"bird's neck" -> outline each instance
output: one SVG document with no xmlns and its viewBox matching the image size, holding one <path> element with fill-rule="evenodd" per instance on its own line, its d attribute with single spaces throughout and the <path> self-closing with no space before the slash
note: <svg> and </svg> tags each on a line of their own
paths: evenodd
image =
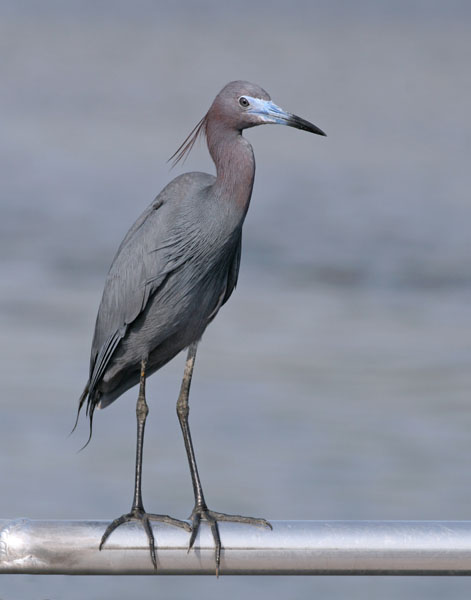
<svg viewBox="0 0 471 600">
<path fill-rule="evenodd" d="M 242 136 L 240 131 L 217 129 L 213 131 L 209 128 L 207 132 L 208 147 L 212 158 L 216 166 L 217 178 L 213 188 L 216 194 L 222 201 L 230 203 L 240 214 L 242 221 L 248 209 L 253 187 L 255 171 L 255 162 L 252 147 L 248 141 Z"/>
</svg>

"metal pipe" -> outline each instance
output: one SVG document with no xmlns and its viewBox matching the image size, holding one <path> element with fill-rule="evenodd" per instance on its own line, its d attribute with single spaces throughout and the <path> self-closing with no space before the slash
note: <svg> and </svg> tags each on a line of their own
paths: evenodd
<svg viewBox="0 0 471 600">
<path fill-rule="evenodd" d="M 471 521 L 272 521 L 273 531 L 232 523 L 220 523 L 222 548 L 220 575 L 471 575 Z M 44 521 L 24 519 L 0 520 L 0 573 L 95 575 L 119 574 L 126 575 L 190 575 L 215 573 L 214 544 L 208 526 L 202 527 L 193 549 L 187 553 L 188 532 L 162 524 L 154 524 L 158 569 L 154 570 L 150 559 L 147 538 L 139 524 L 131 523 L 122 526 L 113 533 L 102 551 L 98 550 L 100 539 L 108 523 L 104 521 Z"/>
</svg>

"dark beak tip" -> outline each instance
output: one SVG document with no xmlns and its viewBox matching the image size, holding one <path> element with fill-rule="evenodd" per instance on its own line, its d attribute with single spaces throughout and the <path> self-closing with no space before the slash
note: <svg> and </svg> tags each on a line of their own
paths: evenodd
<svg viewBox="0 0 471 600">
<path fill-rule="evenodd" d="M 310 131 L 315 134 L 325 137 L 327 137 L 327 135 L 325 132 L 315 125 L 312 124 L 311 127 Z"/>
<path fill-rule="evenodd" d="M 307 131 L 322 136 L 327 137 L 326 133 L 318 127 L 312 123 L 301 118 L 296 115 L 291 114 L 287 124 L 295 128 Z"/>
<path fill-rule="evenodd" d="M 315 127 L 315 129 L 308 130 L 315 134 L 325 137 L 327 137 L 327 134 L 319 128 Z"/>
</svg>

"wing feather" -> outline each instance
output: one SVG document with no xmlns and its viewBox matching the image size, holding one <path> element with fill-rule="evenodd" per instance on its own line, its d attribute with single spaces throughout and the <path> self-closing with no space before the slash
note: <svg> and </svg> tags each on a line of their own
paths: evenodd
<svg viewBox="0 0 471 600">
<path fill-rule="evenodd" d="M 178 219 L 182 217 L 174 198 L 183 198 L 192 192 L 196 182 L 201 186 L 213 180 L 211 176 L 200 174 L 192 174 L 201 176 L 201 181 L 183 175 L 171 182 L 137 220 L 128 232 L 118 249 L 107 276 L 103 294 L 97 317 L 91 353 L 90 367 L 89 402 L 94 402 L 93 398 L 96 388 L 104 374 L 110 361 L 120 342 L 126 334 L 128 327 L 144 310 L 149 300 L 165 282 L 169 275 L 187 261 L 195 246 L 198 230 L 190 223 L 184 228 L 178 226 Z"/>
</svg>

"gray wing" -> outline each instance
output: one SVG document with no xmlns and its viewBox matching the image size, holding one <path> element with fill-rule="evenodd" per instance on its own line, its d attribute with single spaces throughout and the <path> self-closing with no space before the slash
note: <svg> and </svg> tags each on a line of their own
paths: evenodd
<svg viewBox="0 0 471 600">
<path fill-rule="evenodd" d="M 185 175 L 170 183 L 134 224 L 121 244 L 108 273 L 102 298 L 97 317 L 91 353 L 89 390 L 91 395 L 105 372 L 111 358 L 119 343 L 125 335 L 128 327 L 143 311 L 149 299 L 165 281 L 167 277 L 187 259 L 198 231 L 192 225 L 184 227 L 184 237 L 179 227 L 173 227 L 175 216 L 172 205 L 175 197 L 180 198 L 190 193 L 189 185 L 185 185 Z M 209 176 L 203 176 L 203 181 L 207 185 Z"/>
</svg>

